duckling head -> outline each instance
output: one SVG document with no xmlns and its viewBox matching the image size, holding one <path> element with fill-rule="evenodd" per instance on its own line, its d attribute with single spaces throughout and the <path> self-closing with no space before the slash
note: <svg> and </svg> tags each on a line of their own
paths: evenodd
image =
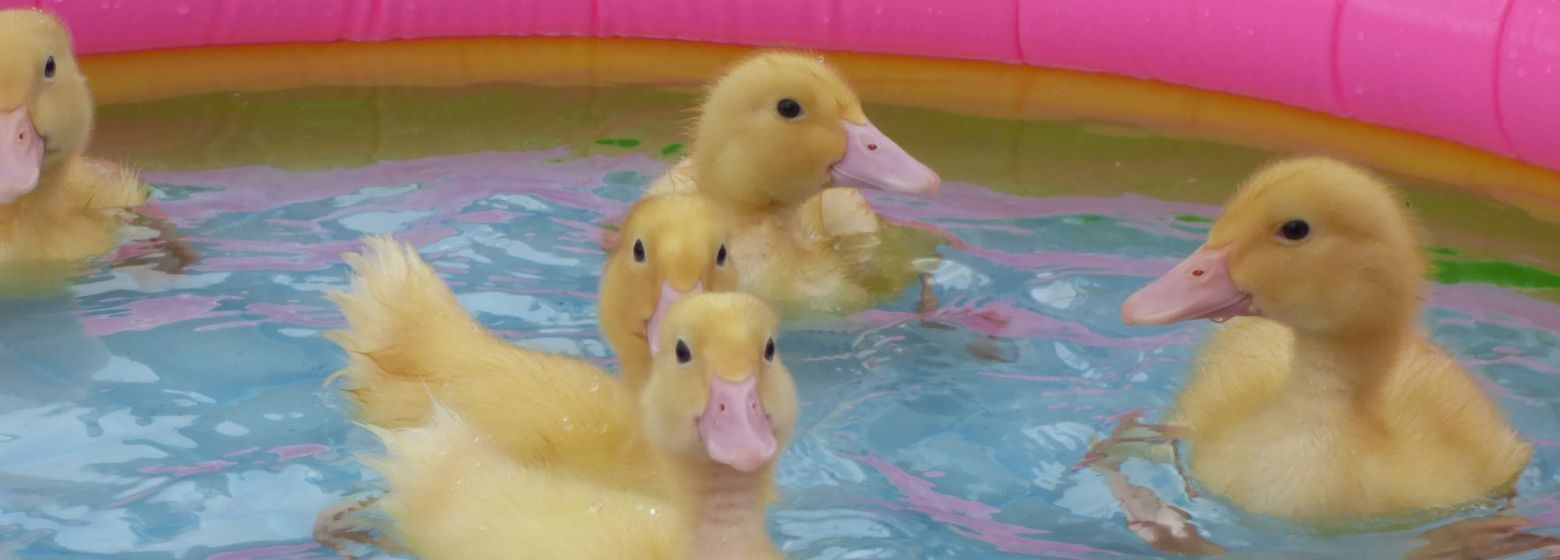
<svg viewBox="0 0 1560 560">
<path fill-rule="evenodd" d="M 1383 181 L 1356 167 L 1328 158 L 1300 158 L 1277 163 L 1255 173 L 1233 196 L 1210 230 L 1206 243 L 1163 276 L 1127 299 L 1122 308 L 1122 320 L 1129 324 L 1161 324 L 1198 319 L 1222 320 L 1239 315 L 1262 315 L 1302 332 L 1343 333 L 1413 320 L 1422 291 L 1425 263 L 1420 250 L 1420 229 L 1404 203 Z"/>
<path fill-rule="evenodd" d="M 630 209 L 620 229 L 617 245 L 608 258 L 603 274 L 600 298 L 600 322 L 608 340 L 623 360 L 629 359 L 628 345 L 645 348 L 652 356 L 656 351 L 660 324 L 674 302 L 688 295 L 705 291 L 722 292 L 736 289 L 738 280 L 726 243 L 731 228 L 719 206 L 701 196 L 678 194 L 646 198 Z"/>
<path fill-rule="evenodd" d="M 799 204 L 832 184 L 922 194 L 934 194 L 942 184 L 937 174 L 903 150 L 868 120 L 857 96 L 837 71 L 817 57 L 791 53 L 762 52 L 742 62 L 713 85 L 696 126 L 693 156 L 701 189 L 713 189 L 719 197 L 755 207 Z"/>
<path fill-rule="evenodd" d="M 59 20 L 43 12 L 29 9 L 0 10 L 0 203 L 10 203 L 37 188 L 40 177 L 84 149 L 92 126 L 92 106 L 84 78 L 80 73 L 71 49 L 71 38 Z"/>
<path fill-rule="evenodd" d="M 643 423 L 652 443 L 676 457 L 699 464 L 712 461 L 745 472 L 754 472 L 772 464 L 791 437 L 799 408 L 792 378 L 776 350 L 777 318 L 769 306 L 754 296 L 739 292 L 698 294 L 676 302 L 660 327 L 662 350 L 657 353 L 652 374 L 642 396 Z"/>
</svg>

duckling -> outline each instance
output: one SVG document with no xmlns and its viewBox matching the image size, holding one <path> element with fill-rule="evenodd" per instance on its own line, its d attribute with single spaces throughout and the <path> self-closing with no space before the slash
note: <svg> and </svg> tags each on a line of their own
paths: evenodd
<svg viewBox="0 0 1560 560">
<path fill-rule="evenodd" d="M 766 483 L 795 426 L 797 401 L 793 380 L 775 351 L 776 316 L 761 300 L 744 293 L 690 295 L 673 304 L 660 326 L 660 347 L 638 408 L 620 410 L 650 443 L 654 461 L 663 465 L 669 492 L 660 494 L 625 489 L 598 475 L 513 461 L 495 442 L 502 437 L 448 412 L 435 413 L 429 426 L 393 431 L 375 430 L 385 442 L 387 456 L 366 461 L 384 476 L 390 489 L 379 504 L 394 522 L 394 534 L 420 557 L 461 559 L 509 557 L 603 559 L 781 559 L 765 529 Z M 532 399 L 570 401 L 598 398 L 606 392 L 628 399 L 626 387 L 603 382 L 600 393 L 577 394 L 577 387 L 548 387 Z M 527 430 L 527 425 L 502 426 L 503 431 Z"/>
<path fill-rule="evenodd" d="M 410 245 L 402 245 L 389 236 L 374 236 L 365 240 L 366 252 L 344 256 L 355 273 L 349 292 L 330 294 L 349 322 L 350 329 L 326 334 L 348 354 L 348 365 L 330 377 L 346 377 L 359 420 L 385 429 L 425 425 L 432 416 L 435 399 L 482 431 L 494 434 L 496 444 L 514 459 L 541 464 L 570 464 L 581 472 L 610 473 L 628 487 L 652 484 L 656 474 L 642 463 L 647 446 L 625 413 L 637 407 L 631 393 L 617 390 L 618 382 L 585 360 L 540 352 L 513 345 L 486 330 L 465 311 L 452 292 Z"/>
<path fill-rule="evenodd" d="M 633 206 L 626 215 L 618 236 L 618 245 L 611 250 L 603 269 L 598 309 L 601 331 L 618 358 L 620 373 L 636 395 L 650 372 L 652 349 L 656 347 L 657 326 L 673 302 L 687 295 L 704 291 L 721 292 L 736 290 L 739 280 L 726 243 L 731 229 L 719 206 L 698 195 L 677 194 L 645 199 Z"/>
<path fill-rule="evenodd" d="M 1415 326 L 1424 289 L 1421 233 L 1407 207 L 1384 182 L 1360 169 L 1325 157 L 1284 160 L 1258 172 L 1233 195 L 1199 250 L 1123 303 L 1124 323 L 1156 325 L 1198 319 L 1228 320 L 1203 348 L 1170 422 L 1183 430 L 1191 476 L 1207 490 L 1255 513 L 1302 522 L 1350 521 L 1412 513 L 1437 513 L 1509 491 L 1532 451 L 1470 374 Z"/>
<path fill-rule="evenodd" d="M 141 206 L 146 202 L 148 190 L 132 171 L 82 156 L 91 134 L 94 107 L 72 51 L 70 35 L 55 17 L 33 9 L 0 10 L 0 57 L 0 261 L 50 261 L 86 259 L 103 254 L 117 245 L 118 216 L 114 210 Z"/>
<path fill-rule="evenodd" d="M 713 85 L 694 128 L 691 156 L 646 189 L 647 197 L 673 192 L 699 192 L 718 202 L 736 222 L 729 249 L 742 264 L 742 287 L 786 310 L 847 311 L 866 305 L 871 274 L 899 274 L 906 283 L 915 276 L 908 263 L 880 264 L 873 258 L 880 240 L 879 218 L 856 189 L 827 189 L 837 185 L 922 194 L 935 194 L 942 182 L 935 172 L 908 154 L 867 120 L 858 98 L 839 73 L 815 56 L 765 51 L 742 62 Z"/>
</svg>

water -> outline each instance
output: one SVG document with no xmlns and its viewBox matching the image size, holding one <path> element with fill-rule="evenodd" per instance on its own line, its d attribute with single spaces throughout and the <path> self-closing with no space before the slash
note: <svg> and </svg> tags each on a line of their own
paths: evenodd
<svg viewBox="0 0 1560 560">
<path fill-rule="evenodd" d="M 594 323 L 602 231 L 679 153 L 675 107 L 692 102 L 686 95 L 636 88 L 576 91 L 520 85 L 462 90 L 332 90 L 208 96 L 104 109 L 98 151 L 141 162 L 160 191 L 158 203 L 203 256 L 181 277 L 140 265 L 103 268 L 76 281 L 68 297 L 0 303 L 0 558 L 294 559 L 334 557 L 310 536 L 315 512 L 338 499 L 373 494 L 380 482 L 352 458 L 377 444 L 345 419 L 345 401 L 320 385 L 345 359 L 320 333 L 344 324 L 323 293 L 346 286 L 339 257 L 367 233 L 392 233 L 417 245 L 483 324 L 521 345 L 612 363 Z M 914 316 L 916 289 L 857 317 L 782 333 L 782 349 L 801 391 L 803 416 L 779 473 L 786 501 L 771 510 L 770 533 L 795 558 L 1134 558 L 1159 556 L 1131 533 L 1099 474 L 1073 467 L 1122 414 L 1140 409 L 1153 418 L 1169 404 L 1206 324 L 1127 329 L 1116 318 L 1121 300 L 1197 246 L 1218 199 L 1268 154 L 1246 148 L 1164 138 L 1088 123 L 996 121 L 887 107 L 869 107 L 879 125 L 952 179 L 936 201 L 874 194 L 872 201 L 886 216 L 952 237 L 935 278 L 943 309 L 929 319 Z M 1438 284 L 1431 293 L 1425 328 L 1484 379 L 1538 451 L 1522 477 L 1513 513 L 1530 519 L 1537 534 L 1560 536 L 1560 299 L 1544 274 L 1555 269 L 1556 225 L 1436 186 L 1411 181 L 1415 202 L 1436 221 L 1439 259 L 1474 271 L 1509 266 L 1539 275 L 1535 286 L 1490 273 L 1479 283 Z M 1188 500 L 1171 468 L 1131 461 L 1126 474 L 1190 513 L 1209 538 L 1243 556 L 1307 558 L 1401 556 L 1424 528 L 1337 538 L 1317 538 L 1273 522 L 1248 518 L 1213 499 Z M 1066 147 L 1022 154 L 1054 164 L 1041 170 L 990 165 L 992 131 L 1016 129 L 1035 143 Z M 529 118 L 483 112 L 495 103 L 525 106 Z M 1165 183 L 1194 194 L 1162 197 Z"/>
</svg>

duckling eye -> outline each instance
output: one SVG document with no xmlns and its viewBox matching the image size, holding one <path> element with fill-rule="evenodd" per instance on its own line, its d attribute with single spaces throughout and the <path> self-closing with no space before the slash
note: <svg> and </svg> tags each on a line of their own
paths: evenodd
<svg viewBox="0 0 1560 560">
<path fill-rule="evenodd" d="M 723 266 L 726 262 L 728 256 L 726 247 L 723 243 L 719 247 L 716 257 L 716 266 Z"/>
<path fill-rule="evenodd" d="M 633 256 L 635 261 L 643 263 L 646 259 L 646 252 L 642 240 L 636 239 L 633 249 Z"/>
<path fill-rule="evenodd" d="M 771 338 L 767 341 L 764 353 L 764 360 L 773 362 L 776 351 L 776 347 L 773 338 Z"/>
<path fill-rule="evenodd" d="M 675 350 L 677 360 L 679 364 L 686 364 L 692 361 L 691 351 L 683 340 L 679 339 L 677 342 Z"/>
<path fill-rule="evenodd" d="M 44 66 L 43 73 L 45 79 L 51 80 L 56 76 L 57 67 L 54 56 L 50 55 L 47 59 Z"/>
<path fill-rule="evenodd" d="M 1303 220 L 1292 220 L 1285 223 L 1280 229 L 1280 234 L 1286 239 L 1293 241 L 1298 241 L 1304 239 L 1309 233 L 1309 226 L 1307 222 Z"/>
<path fill-rule="evenodd" d="M 779 101 L 777 105 L 777 111 L 784 119 L 794 119 L 802 115 L 803 111 L 802 105 L 792 99 L 787 98 Z"/>
</svg>

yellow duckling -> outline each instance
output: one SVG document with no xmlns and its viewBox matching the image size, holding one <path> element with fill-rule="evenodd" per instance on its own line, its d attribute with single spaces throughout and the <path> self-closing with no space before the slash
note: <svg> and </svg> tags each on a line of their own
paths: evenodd
<svg viewBox="0 0 1560 560">
<path fill-rule="evenodd" d="M 807 309 L 832 312 L 861 307 L 867 303 L 866 277 L 871 274 L 879 232 L 877 216 L 855 189 L 824 189 L 834 185 L 877 188 L 906 193 L 932 194 L 940 188 L 939 175 L 908 154 L 867 120 L 855 93 L 834 69 L 816 57 L 767 51 L 745 60 L 715 83 L 701 109 L 693 139 L 691 156 L 647 189 L 647 195 L 698 191 L 719 203 L 734 219 L 735 228 L 729 249 L 741 264 L 742 287 L 785 309 Z"/>
<path fill-rule="evenodd" d="M 494 434 L 495 444 L 516 460 L 577 465 L 582 472 L 613 473 L 629 486 L 648 484 L 655 474 L 642 464 L 646 444 L 623 414 L 635 408 L 633 395 L 614 389 L 618 383 L 584 360 L 544 353 L 516 346 L 490 333 L 467 313 L 447 286 L 409 245 L 404 245 L 385 235 L 367 238 L 365 253 L 345 255 L 355 273 L 350 292 L 331 294 L 350 323 L 350 328 L 327 335 L 347 352 L 349 364 L 334 375 L 347 377 L 349 398 L 356 404 L 358 418 L 368 424 L 391 429 L 424 425 L 432 418 L 435 399 L 483 432 Z"/>
<path fill-rule="evenodd" d="M 619 231 L 617 244 L 608 257 L 603 269 L 598 308 L 600 326 L 604 336 L 618 357 L 620 373 L 636 395 L 650 372 L 652 350 L 656 345 L 657 326 L 672 303 L 691 293 L 736 290 L 738 279 L 726 242 L 730 232 L 726 217 L 718 206 L 698 195 L 669 195 L 642 200 L 629 210 Z"/>
<path fill-rule="evenodd" d="M 0 261 L 45 261 L 86 259 L 102 254 L 117 245 L 118 218 L 111 210 L 141 206 L 147 200 L 147 188 L 133 173 L 120 167 L 82 157 L 93 125 L 93 107 L 85 81 L 72 54 L 71 39 L 65 27 L 54 17 L 32 9 L 0 10 L 0 110 Z"/>
<path fill-rule="evenodd" d="M 621 413 L 632 409 L 634 397 L 649 373 L 656 328 L 671 303 L 693 291 L 730 291 L 737 282 L 724 242 L 728 230 L 717 208 L 698 195 L 674 195 L 643 201 L 630 210 L 621 229 L 619 246 L 605 263 L 599 309 L 604 332 L 617 353 L 631 391 L 627 398 L 602 388 L 617 383 L 586 361 L 538 352 L 510 344 L 487 331 L 467 313 L 444 282 L 412 249 L 386 237 L 369 237 L 365 254 L 345 257 L 356 273 L 350 292 L 331 294 L 350 323 L 350 329 L 329 334 L 349 355 L 349 365 L 331 377 L 345 376 L 360 419 L 375 426 L 395 428 L 423 425 L 431 417 L 434 398 L 477 427 L 498 433 L 499 442 L 512 457 L 533 461 L 577 463 L 600 472 L 618 472 L 625 485 L 647 484 L 654 471 L 643 468 L 645 447 Z M 592 396 L 576 400 L 536 400 L 546 391 L 538 384 L 579 389 L 570 394 Z"/>
<path fill-rule="evenodd" d="M 1420 233 L 1406 205 L 1380 180 L 1354 167 L 1329 159 L 1307 158 L 1281 162 L 1257 173 L 1232 197 L 1201 248 L 1123 304 L 1122 317 L 1127 324 L 1161 324 L 1198 319 L 1231 320 L 1206 344 L 1172 418 L 1189 444 L 1191 475 L 1204 487 L 1250 511 L 1303 522 L 1344 521 L 1457 507 L 1510 490 L 1532 449 L 1514 430 L 1473 378 L 1416 327 L 1424 284 Z"/>
<path fill-rule="evenodd" d="M 665 485 L 676 490 L 659 494 L 624 489 L 615 481 L 592 474 L 515 462 L 493 443 L 503 436 L 465 422 L 451 413 L 435 414 L 431 426 L 391 432 L 380 430 L 388 455 L 368 462 L 386 478 L 390 490 L 380 504 L 395 522 L 395 534 L 419 557 L 459 559 L 514 557 L 588 559 L 781 559 L 766 533 L 767 484 L 777 457 L 789 441 L 798 410 L 793 381 L 774 350 L 777 321 L 772 311 L 756 297 L 740 293 L 691 295 L 674 304 L 660 327 L 662 345 L 638 408 L 618 410 L 624 424 L 642 426 L 641 437 L 651 443 L 655 460 L 664 465 Z M 578 387 L 550 386 L 526 400 L 628 399 L 628 390 L 596 373 L 599 392 L 577 393 Z M 527 425 L 512 424 L 503 431 L 527 431 Z"/>
</svg>

